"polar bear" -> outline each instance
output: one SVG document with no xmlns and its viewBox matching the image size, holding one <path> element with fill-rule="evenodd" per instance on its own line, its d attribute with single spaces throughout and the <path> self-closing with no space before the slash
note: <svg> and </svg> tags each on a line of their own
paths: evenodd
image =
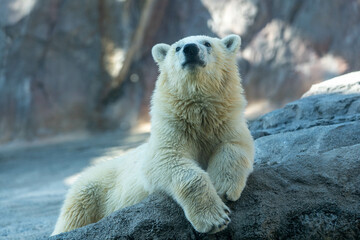
<svg viewBox="0 0 360 240">
<path fill-rule="evenodd" d="M 171 196 L 183 209 L 186 217 L 197 231 L 203 233 L 215 233 L 226 228 L 230 221 L 229 215 L 230 210 L 223 201 L 236 201 L 240 196 L 245 186 L 248 175 L 252 172 L 254 156 L 254 143 L 244 116 L 244 108 L 246 103 L 236 62 L 236 54 L 240 46 L 240 36 L 230 35 L 222 39 L 205 36 L 193 36 L 182 39 L 172 45 L 158 44 L 152 48 L 152 54 L 160 72 L 151 101 L 151 133 L 149 141 L 119 158 L 88 168 L 71 188 L 67 195 L 54 231 L 52 235 L 71 230 L 95 222 L 117 210 L 140 202 L 153 192 L 164 192 Z"/>
</svg>

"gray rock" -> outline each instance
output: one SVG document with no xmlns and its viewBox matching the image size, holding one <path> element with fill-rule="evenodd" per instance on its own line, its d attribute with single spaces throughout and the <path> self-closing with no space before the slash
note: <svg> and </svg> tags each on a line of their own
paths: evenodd
<svg viewBox="0 0 360 240">
<path fill-rule="evenodd" d="M 346 122 L 360 121 L 360 72 L 353 72 L 319 84 L 313 85 L 310 90 L 306 93 L 302 99 L 287 104 L 284 108 L 276 110 L 259 118 L 250 124 L 250 128 L 253 134 L 254 138 L 284 132 L 294 131 L 315 126 L 322 126 Z"/>
<path fill-rule="evenodd" d="M 307 92 L 302 96 L 305 97 L 322 94 L 359 94 L 360 90 L 360 83 L 359 85 L 360 77 L 360 71 L 358 72 L 354 72 L 334 78 L 323 83 L 313 85 L 308 92 Z"/>
<path fill-rule="evenodd" d="M 73 231 L 55 236 L 50 239 L 248 239 L 357 239 L 360 234 L 360 120 L 360 93 L 357 89 L 360 83 L 360 79 L 349 79 L 349 77 L 358 77 L 358 72 L 316 86 L 301 99 L 289 104 L 284 108 L 270 113 L 253 122 L 250 127 L 256 139 L 256 158 L 254 171 L 248 179 L 248 183 L 240 199 L 236 202 L 227 203 L 232 210 L 232 221 L 226 230 L 215 235 L 199 234 L 192 229 L 179 206 L 171 198 L 160 195 L 152 195 L 142 202 L 114 213 L 98 222 Z M 333 93 L 327 89 L 335 89 Z M 314 91 L 321 94 L 314 95 Z"/>
</svg>

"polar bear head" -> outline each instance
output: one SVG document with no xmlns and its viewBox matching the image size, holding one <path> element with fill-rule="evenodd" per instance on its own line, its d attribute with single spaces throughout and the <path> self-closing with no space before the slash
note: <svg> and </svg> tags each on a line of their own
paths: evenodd
<svg viewBox="0 0 360 240">
<path fill-rule="evenodd" d="M 229 78 L 228 74 L 237 75 L 236 54 L 239 49 L 241 42 L 240 36 L 234 35 L 230 35 L 222 39 L 205 36 L 192 36 L 184 38 L 171 45 L 161 43 L 156 45 L 152 49 L 152 55 L 155 61 L 159 65 L 160 73 L 159 80 L 162 80 L 161 75 L 164 75 L 163 81 L 166 81 L 171 84 L 173 88 L 184 86 L 185 81 L 198 85 L 201 83 L 203 87 L 208 84 L 218 86 L 224 79 Z"/>
</svg>

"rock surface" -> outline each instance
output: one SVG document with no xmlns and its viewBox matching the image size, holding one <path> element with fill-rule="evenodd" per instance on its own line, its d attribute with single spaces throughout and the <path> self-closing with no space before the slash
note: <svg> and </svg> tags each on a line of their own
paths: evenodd
<svg viewBox="0 0 360 240">
<path fill-rule="evenodd" d="M 227 205 L 232 209 L 231 222 L 226 230 L 215 235 L 200 234 L 195 232 L 185 217 L 181 208 L 169 197 L 162 195 L 152 195 L 140 203 L 116 212 L 98 222 L 70 232 L 51 237 L 50 239 L 357 239 L 360 234 L 360 105 L 360 72 L 355 72 L 314 86 L 301 99 L 291 103 L 283 108 L 265 115 L 249 124 L 255 139 L 256 155 L 254 171 L 250 176 L 246 187 L 240 199 Z M 100 135 L 87 140 L 68 142 L 22 149 L 0 149 L 0 185 L 5 187 L 0 187 L 0 215 L 0 239 L 46 239 L 51 233 L 60 209 L 66 190 L 81 169 L 93 162 L 99 161 L 119 155 L 125 150 L 143 142 L 148 135 L 135 135 L 130 137 L 115 135 Z"/>
<path fill-rule="evenodd" d="M 98 222 L 73 231 L 55 236 L 50 239 L 101 239 L 105 236 L 110 239 L 246 239 L 356 239 L 360 234 L 360 104 L 360 80 L 358 72 L 316 85 L 300 100 L 290 103 L 284 108 L 270 113 L 253 122 L 250 127 L 256 140 L 256 157 L 255 168 L 239 201 L 228 204 L 232 210 L 232 222 L 226 230 L 213 236 L 196 233 L 187 221 L 180 207 L 168 197 L 153 195 L 137 205 L 121 210 Z M 329 91 L 330 87 L 335 92 Z"/>
<path fill-rule="evenodd" d="M 139 0 L 118 1 L 114 0 L 3 0 L 0 9 L 0 143 L 20 139 L 33 139 L 77 131 L 92 131 L 100 129 L 129 129 L 139 120 L 148 120 L 148 106 L 157 75 L 157 67 L 150 54 L 151 47 L 158 42 L 171 43 L 187 35 L 203 34 L 222 37 L 230 33 L 239 34 L 244 41 L 238 60 L 250 106 L 248 116 L 254 116 L 299 98 L 314 83 L 348 72 L 360 69 L 359 51 L 360 47 L 360 2 L 356 0 L 333 0 L 326 4 L 319 0 L 268 1 L 250 0 L 204 0 L 200 1 L 166 0 L 155 0 L 148 4 Z"/>
<path fill-rule="evenodd" d="M 290 103 L 283 108 L 267 114 L 254 121 L 250 126 L 253 136 L 257 138 L 262 136 L 271 135 L 283 132 L 289 132 L 311 127 L 316 126 L 323 126 L 348 122 L 353 122 L 360 121 L 360 102 L 359 98 L 360 88 L 360 72 L 353 72 L 319 84 L 313 85 L 309 91 L 304 94 L 304 98 Z"/>
</svg>

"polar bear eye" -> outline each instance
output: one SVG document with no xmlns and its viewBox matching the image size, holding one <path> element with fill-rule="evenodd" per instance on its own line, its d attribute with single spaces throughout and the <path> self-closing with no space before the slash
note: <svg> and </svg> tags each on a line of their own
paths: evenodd
<svg viewBox="0 0 360 240">
<path fill-rule="evenodd" d="M 180 51 L 181 47 L 177 47 L 176 50 L 176 52 Z"/>
<path fill-rule="evenodd" d="M 204 45 L 207 47 L 211 47 L 211 44 L 208 42 L 204 42 Z"/>
</svg>

